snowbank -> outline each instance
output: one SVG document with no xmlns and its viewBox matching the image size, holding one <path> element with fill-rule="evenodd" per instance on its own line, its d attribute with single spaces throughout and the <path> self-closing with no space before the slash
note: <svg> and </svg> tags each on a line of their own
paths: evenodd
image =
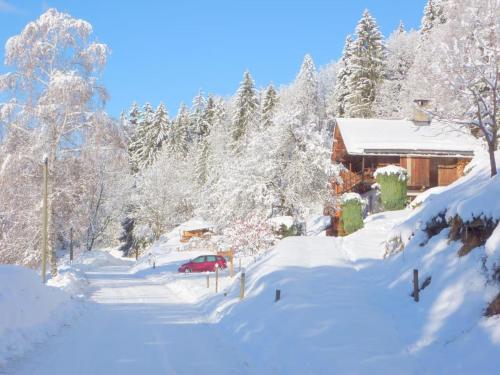
<svg viewBox="0 0 500 375">
<path fill-rule="evenodd" d="M 56 287 L 43 285 L 38 274 L 31 270 L 20 266 L 8 265 L 0 265 L 0 363 L 5 362 L 8 358 L 18 356 L 31 348 L 34 344 L 42 341 L 57 331 L 61 325 L 71 320 L 77 312 L 78 302 L 68 293 Z M 56 280 L 51 280 L 50 285 L 63 285 L 69 289 L 72 282 L 66 278 L 74 277 L 67 273 Z"/>
<path fill-rule="evenodd" d="M 410 217 L 391 232 L 389 238 L 399 237 L 405 245 L 413 236 L 423 236 L 422 231 L 426 229 L 429 223 L 440 215 L 449 223 L 456 215 L 464 222 L 471 222 L 475 219 L 489 219 L 496 221 L 500 221 L 500 151 L 496 155 L 499 174 L 491 178 L 488 157 L 486 153 L 478 154 L 472 162 L 467 175 L 448 186 L 430 190 L 417 198 L 417 206 Z"/>
<path fill-rule="evenodd" d="M 246 270 L 246 295 L 244 301 L 239 301 L 239 284 L 235 283 L 229 293 L 229 299 L 220 299 L 211 316 L 249 357 L 259 359 L 252 363 L 252 370 L 256 373 L 272 372 L 282 374 L 319 373 L 367 373 L 380 374 L 393 373 L 470 373 L 495 374 L 500 366 L 500 318 L 484 318 L 483 314 L 488 302 L 498 293 L 498 286 L 490 282 L 482 264 L 482 254 L 474 252 L 463 258 L 457 256 L 458 243 L 448 243 L 448 228 L 435 236 L 423 247 L 413 240 L 402 253 L 383 259 L 386 234 L 413 213 L 411 209 L 386 212 L 371 216 L 365 222 L 365 228 L 349 236 L 341 238 L 317 237 L 289 237 L 279 242 L 276 248 Z M 420 287 L 428 277 L 431 283 L 420 293 L 420 303 L 416 303 L 411 296 L 413 269 L 419 269 Z M 485 246 L 488 252 L 499 253 L 500 233 L 498 227 Z M 274 302 L 276 288 L 281 290 L 281 301 Z"/>
<path fill-rule="evenodd" d="M 331 217 L 329 216 L 324 216 L 320 215 L 322 216 L 314 216 L 308 219 L 306 223 L 306 235 L 309 236 L 316 236 L 324 234 L 324 231 L 330 227 L 331 225 Z"/>
</svg>

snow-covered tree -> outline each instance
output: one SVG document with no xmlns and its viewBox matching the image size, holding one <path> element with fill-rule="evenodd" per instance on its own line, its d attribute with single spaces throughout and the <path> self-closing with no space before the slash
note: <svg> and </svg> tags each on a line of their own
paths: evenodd
<svg viewBox="0 0 500 375">
<path fill-rule="evenodd" d="M 148 102 L 143 106 L 137 126 L 133 141 L 129 146 L 129 150 L 131 150 L 131 165 L 133 166 L 133 170 L 139 170 L 149 165 L 151 160 L 150 159 L 152 152 L 152 150 L 155 146 L 152 135 L 154 133 L 153 124 L 154 111 L 152 107 Z"/>
<path fill-rule="evenodd" d="M 330 106 L 330 112 L 334 114 L 337 117 L 345 117 L 346 113 L 346 97 L 349 93 L 349 89 L 348 84 L 351 73 L 351 57 L 353 53 L 353 39 L 349 34 L 345 41 L 342 57 L 340 61 L 340 68 L 337 75 L 336 83 Z"/>
<path fill-rule="evenodd" d="M 425 46 L 434 59 L 426 74 L 421 76 L 420 80 L 435 87 L 435 109 L 431 110 L 434 115 L 468 131 L 472 128 L 477 129 L 484 139 L 490 156 L 491 176 L 496 175 L 496 166 L 494 152 L 498 149 L 500 132 L 500 30 L 498 22 L 500 18 L 500 2 L 493 0 L 457 0 L 452 2 L 447 2 L 446 13 L 449 17 L 446 23 L 431 33 Z"/>
<path fill-rule="evenodd" d="M 312 121 L 316 122 L 319 115 L 319 96 L 317 71 L 311 56 L 307 53 L 305 56 L 299 72 L 295 80 L 294 85 L 296 88 L 296 95 L 298 115 L 301 122 L 307 122 Z"/>
<path fill-rule="evenodd" d="M 406 91 L 405 84 L 415 60 L 420 40 L 419 34 L 416 31 L 402 32 L 398 29 L 391 34 L 386 43 L 387 48 L 386 67 L 386 75 L 384 80 L 378 85 L 374 105 L 374 112 L 377 117 L 388 118 L 400 118 L 405 117 L 404 108 L 415 99 L 410 96 L 414 93 Z"/>
<path fill-rule="evenodd" d="M 189 146 L 189 136 L 190 116 L 188 108 L 185 104 L 181 103 L 176 117 L 172 123 L 169 138 L 168 148 L 172 154 L 183 156 L 187 153 Z"/>
<path fill-rule="evenodd" d="M 11 158 L 7 150 L 7 156 L 2 157 L 4 173 L 15 170 L 28 172 L 18 182 L 18 186 L 30 186 L 34 189 L 25 195 L 24 204 L 20 204 L 19 195 L 9 197 L 3 189 L 1 203 L 8 205 L 1 209 L 4 221 L 0 225 L 3 229 L 3 234 L 0 238 L 0 248 L 13 256 L 8 259 L 34 265 L 40 258 L 40 232 L 38 224 L 39 195 L 32 193 L 40 190 L 33 187 L 41 182 L 40 165 L 44 153 L 48 158 L 50 180 L 49 209 L 49 224 L 52 271 L 55 270 L 55 244 L 60 241 L 69 220 L 54 202 L 68 186 L 65 176 L 60 175 L 71 161 L 76 159 L 90 136 L 97 134 L 92 131 L 96 123 L 92 119 L 95 112 L 100 110 L 107 96 L 104 88 L 99 82 L 99 74 L 106 63 L 108 49 L 106 45 L 95 42 L 92 36 L 92 26 L 86 21 L 73 18 L 68 14 L 50 8 L 36 20 L 28 24 L 19 35 L 10 38 L 5 47 L 5 61 L 13 70 L 0 76 L 0 89 L 10 100 L 1 104 L 0 113 L 3 121 L 8 121 L 7 142 L 24 141 L 22 158 Z M 34 256 L 23 258 L 27 248 L 22 243 L 18 236 L 23 236 L 23 241 L 32 245 Z M 14 220 L 24 221 L 24 230 L 19 231 Z M 30 210 L 36 214 L 33 220 L 25 220 L 31 215 Z M 21 219 L 19 210 L 25 210 L 25 217 Z M 77 197 L 82 190 L 74 190 Z M 22 151 L 17 144 L 17 152 Z M 4 182 L 10 185 L 12 180 Z M 19 211 L 12 216 L 12 211 Z"/>
<path fill-rule="evenodd" d="M 356 39 L 352 45 L 352 54 L 349 60 L 350 72 L 347 82 L 347 87 L 348 93 L 345 98 L 345 113 L 347 117 L 368 117 L 373 116 L 373 105 L 377 88 L 384 77 L 385 53 L 385 48 L 383 42 L 383 37 L 374 19 L 366 9 L 356 28 Z"/>
<path fill-rule="evenodd" d="M 406 32 L 405 27 L 405 26 L 402 20 L 401 20 L 399 25 L 397 31 L 399 34 L 402 34 Z"/>
<path fill-rule="evenodd" d="M 224 235 L 231 243 L 234 252 L 241 255 L 255 255 L 271 248 L 277 239 L 277 237 L 273 230 L 272 226 L 266 221 L 266 217 L 259 216 L 254 214 L 244 218 L 236 220 L 224 230 Z"/>
<path fill-rule="evenodd" d="M 138 167 L 137 162 L 135 155 L 137 153 L 140 143 L 138 131 L 141 115 L 141 113 L 137 103 L 134 102 L 129 110 L 128 117 L 126 121 L 126 132 L 128 139 L 128 148 L 129 160 L 130 168 L 134 173 L 138 171 Z"/>
<path fill-rule="evenodd" d="M 428 33 L 437 25 L 442 24 L 446 22 L 446 17 L 444 11 L 443 5 L 440 0 L 428 0 L 426 5 L 424 8 L 424 14 L 421 23 L 420 34 L 424 35 Z"/>
<path fill-rule="evenodd" d="M 264 96 L 262 103 L 262 109 L 261 120 L 262 128 L 266 129 L 272 125 L 273 117 L 277 103 L 278 103 L 278 97 L 277 93 L 272 84 L 270 84 L 265 91 Z"/>
<path fill-rule="evenodd" d="M 251 131 L 256 123 L 256 117 L 258 109 L 258 101 L 256 92 L 254 86 L 254 82 L 249 72 L 245 71 L 242 81 L 236 95 L 233 118 L 232 133 L 233 146 L 237 151 L 242 144 L 246 144 L 248 141 L 247 137 L 249 131 Z"/>
<path fill-rule="evenodd" d="M 200 91 L 194 98 L 192 103 L 192 107 L 190 115 L 189 138 L 191 142 L 198 143 L 206 136 L 208 132 L 208 128 L 207 124 L 204 120 L 203 116 L 205 112 L 206 103 L 207 104 L 202 92 Z"/>
<path fill-rule="evenodd" d="M 136 176 L 137 193 L 134 197 L 133 204 L 135 208 L 134 215 L 136 226 L 140 227 L 144 225 L 152 229 L 156 239 L 166 230 L 171 228 L 177 223 L 189 219 L 193 214 L 193 190 L 194 170 L 192 162 L 183 157 L 169 153 L 168 150 L 163 150 L 156 161 L 148 168 Z"/>
</svg>

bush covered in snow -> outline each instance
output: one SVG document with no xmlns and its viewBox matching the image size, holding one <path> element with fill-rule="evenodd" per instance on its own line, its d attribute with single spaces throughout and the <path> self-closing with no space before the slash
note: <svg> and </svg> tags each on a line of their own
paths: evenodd
<svg viewBox="0 0 500 375">
<path fill-rule="evenodd" d="M 362 228 L 363 226 L 363 200 L 359 194 L 355 193 L 347 193 L 342 196 L 341 201 L 341 207 L 342 211 L 341 218 L 341 222 L 344 229 L 347 234 L 350 234 Z"/>
<path fill-rule="evenodd" d="M 406 206 L 407 184 L 408 177 L 406 169 L 394 165 L 390 165 L 385 167 L 377 169 L 374 174 L 376 178 L 377 182 L 380 186 L 382 204 L 385 210 L 397 210 L 402 209 Z"/>
<path fill-rule="evenodd" d="M 230 243 L 234 252 L 235 253 L 252 254 L 256 254 L 270 248 L 276 241 L 277 237 L 268 221 L 258 216 L 250 216 L 245 219 L 237 220 L 223 231 L 223 235 L 226 237 L 226 241 Z"/>
</svg>

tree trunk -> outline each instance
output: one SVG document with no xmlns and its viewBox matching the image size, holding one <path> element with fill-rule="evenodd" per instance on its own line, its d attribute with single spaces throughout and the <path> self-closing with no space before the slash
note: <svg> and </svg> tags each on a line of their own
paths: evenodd
<svg viewBox="0 0 500 375">
<path fill-rule="evenodd" d="M 491 175 L 491 177 L 495 176 L 497 174 L 497 170 L 495 156 L 495 148 L 493 144 L 489 144 L 488 146 L 488 150 L 490 159 Z"/>
</svg>

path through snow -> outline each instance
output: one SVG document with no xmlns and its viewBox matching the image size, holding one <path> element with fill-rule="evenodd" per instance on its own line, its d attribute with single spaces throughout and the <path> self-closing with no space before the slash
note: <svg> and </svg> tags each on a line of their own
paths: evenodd
<svg viewBox="0 0 500 375">
<path fill-rule="evenodd" d="M 212 374 L 247 374 L 246 362 L 214 324 L 207 323 L 198 305 L 184 302 L 181 296 L 164 284 L 158 283 L 129 274 L 127 265 L 112 266 L 108 265 L 87 273 L 93 291 L 91 297 L 94 303 L 87 312 L 70 326 L 63 329 L 59 335 L 52 338 L 24 357 L 12 363 L 6 373 L 31 375 L 88 374 L 191 374 L 195 373 Z"/>
</svg>

